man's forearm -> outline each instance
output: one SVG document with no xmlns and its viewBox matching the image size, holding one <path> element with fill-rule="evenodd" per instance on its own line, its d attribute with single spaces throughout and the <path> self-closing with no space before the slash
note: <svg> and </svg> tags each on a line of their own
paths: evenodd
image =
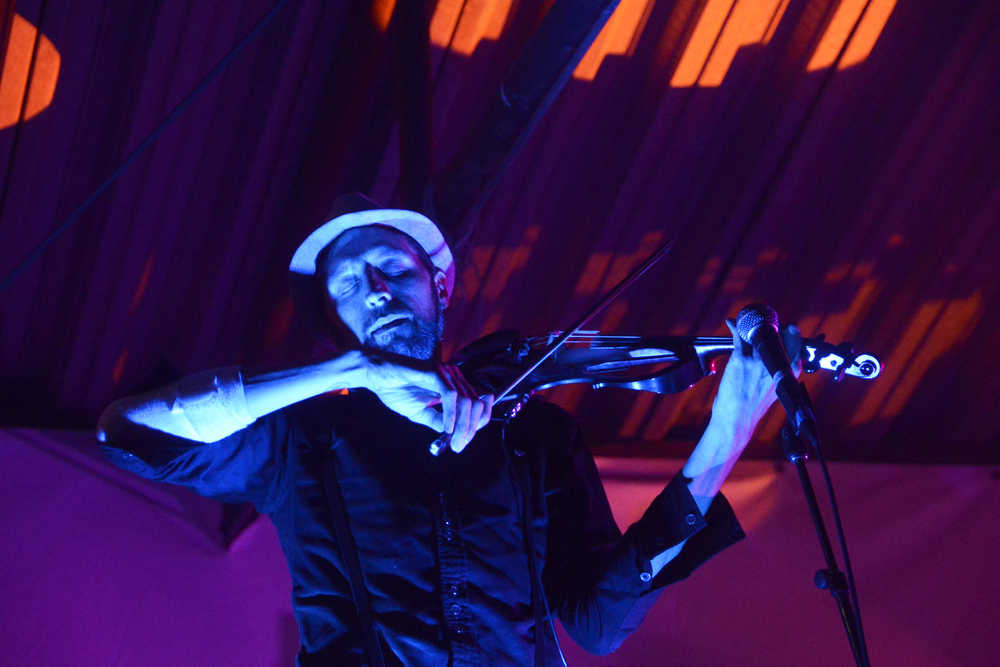
<svg viewBox="0 0 1000 667">
<path fill-rule="evenodd" d="M 683 475 L 692 480 L 687 486 L 701 514 L 706 514 L 713 500 L 738 459 L 743 446 L 733 448 L 736 439 L 743 439 L 742 445 L 749 440 L 753 428 L 745 428 L 721 419 L 713 417 L 694 450 L 682 470 Z M 652 574 L 655 575 L 681 552 L 686 540 L 667 549 L 651 559 Z"/>
<path fill-rule="evenodd" d="M 705 513 L 741 454 L 753 431 L 753 426 L 736 424 L 731 419 L 721 419 L 713 416 L 696 447 L 682 469 L 682 474 L 693 481 L 687 485 L 701 512 Z"/>
<path fill-rule="evenodd" d="M 195 374 L 170 385 L 141 395 L 123 398 L 109 406 L 102 415 L 98 425 L 98 440 L 113 439 L 116 423 L 122 419 L 195 441 L 214 442 L 248 425 L 260 417 L 298 402 L 329 391 L 360 385 L 361 361 L 360 352 L 350 352 L 324 362 L 242 378 L 237 369 L 222 369 Z"/>
<path fill-rule="evenodd" d="M 360 377 L 362 366 L 361 352 L 351 351 L 326 361 L 310 365 L 251 376 L 244 379 L 244 388 L 249 415 L 254 419 L 301 401 L 331 391 L 361 386 L 364 384 Z"/>
</svg>

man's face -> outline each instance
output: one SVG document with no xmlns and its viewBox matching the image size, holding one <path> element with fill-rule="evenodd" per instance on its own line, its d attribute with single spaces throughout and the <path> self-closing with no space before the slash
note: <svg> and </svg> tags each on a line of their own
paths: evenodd
<svg viewBox="0 0 1000 667">
<path fill-rule="evenodd" d="M 349 230 L 337 237 L 329 249 L 321 269 L 330 306 L 363 346 L 421 360 L 430 360 L 436 355 L 443 329 L 443 313 L 446 296 L 444 292 L 444 275 L 439 270 L 433 274 L 411 238 L 395 230 L 380 226 L 365 226 Z"/>
</svg>

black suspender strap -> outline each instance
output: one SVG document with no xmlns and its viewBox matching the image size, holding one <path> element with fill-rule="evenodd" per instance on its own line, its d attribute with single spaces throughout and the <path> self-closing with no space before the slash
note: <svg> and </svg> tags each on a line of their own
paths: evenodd
<svg viewBox="0 0 1000 667">
<path fill-rule="evenodd" d="M 524 545 L 528 560 L 529 574 L 531 581 L 531 599 L 534 615 L 535 644 L 534 657 L 534 667 L 543 667 L 545 662 L 545 652 L 546 618 L 543 608 L 541 582 L 536 555 L 534 528 L 534 521 L 537 498 L 532 483 L 529 461 L 522 461 L 518 467 L 520 474 L 520 483 L 524 510 L 522 516 L 522 521 Z"/>
<path fill-rule="evenodd" d="M 364 582 L 356 544 L 350 531 L 346 508 L 334 466 L 333 453 L 327 450 L 324 457 L 324 477 L 323 484 L 329 507 L 338 546 L 348 572 L 353 596 L 370 666 L 375 667 L 384 667 L 385 663 L 378 635 L 375 627 L 367 590 Z"/>
</svg>

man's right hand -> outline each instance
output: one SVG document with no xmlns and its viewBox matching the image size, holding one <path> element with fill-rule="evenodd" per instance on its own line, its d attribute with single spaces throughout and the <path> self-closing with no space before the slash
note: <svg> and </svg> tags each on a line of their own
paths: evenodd
<svg viewBox="0 0 1000 667">
<path fill-rule="evenodd" d="M 363 353 L 363 386 L 376 394 L 384 405 L 395 412 L 413 421 L 450 436 L 450 448 L 457 453 L 462 452 L 479 430 L 489 423 L 494 398 L 493 394 L 479 395 L 464 377 L 458 367 L 450 364 L 441 364 L 434 370 L 421 370 L 369 353 Z"/>
</svg>

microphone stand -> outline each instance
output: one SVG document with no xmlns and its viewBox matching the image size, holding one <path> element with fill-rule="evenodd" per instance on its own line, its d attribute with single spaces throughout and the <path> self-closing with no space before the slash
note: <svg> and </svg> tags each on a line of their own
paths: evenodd
<svg viewBox="0 0 1000 667">
<path fill-rule="evenodd" d="M 817 571 L 813 580 L 818 589 L 829 589 L 837 605 L 857 667 L 870 667 L 867 650 L 861 625 L 859 614 L 849 595 L 850 591 L 847 577 L 838 567 L 829 537 L 805 463 L 808 457 L 800 438 L 788 421 L 782 428 L 781 433 L 785 458 L 795 464 L 826 563 L 826 568 Z M 817 452 L 817 458 L 825 468 L 815 428 L 805 429 Z M 830 493 L 838 528 L 840 528 L 838 515 L 831 485 Z M 805 389 L 803 385 L 801 390 L 805 395 Z M 846 544 L 844 546 L 846 560 Z"/>
</svg>

